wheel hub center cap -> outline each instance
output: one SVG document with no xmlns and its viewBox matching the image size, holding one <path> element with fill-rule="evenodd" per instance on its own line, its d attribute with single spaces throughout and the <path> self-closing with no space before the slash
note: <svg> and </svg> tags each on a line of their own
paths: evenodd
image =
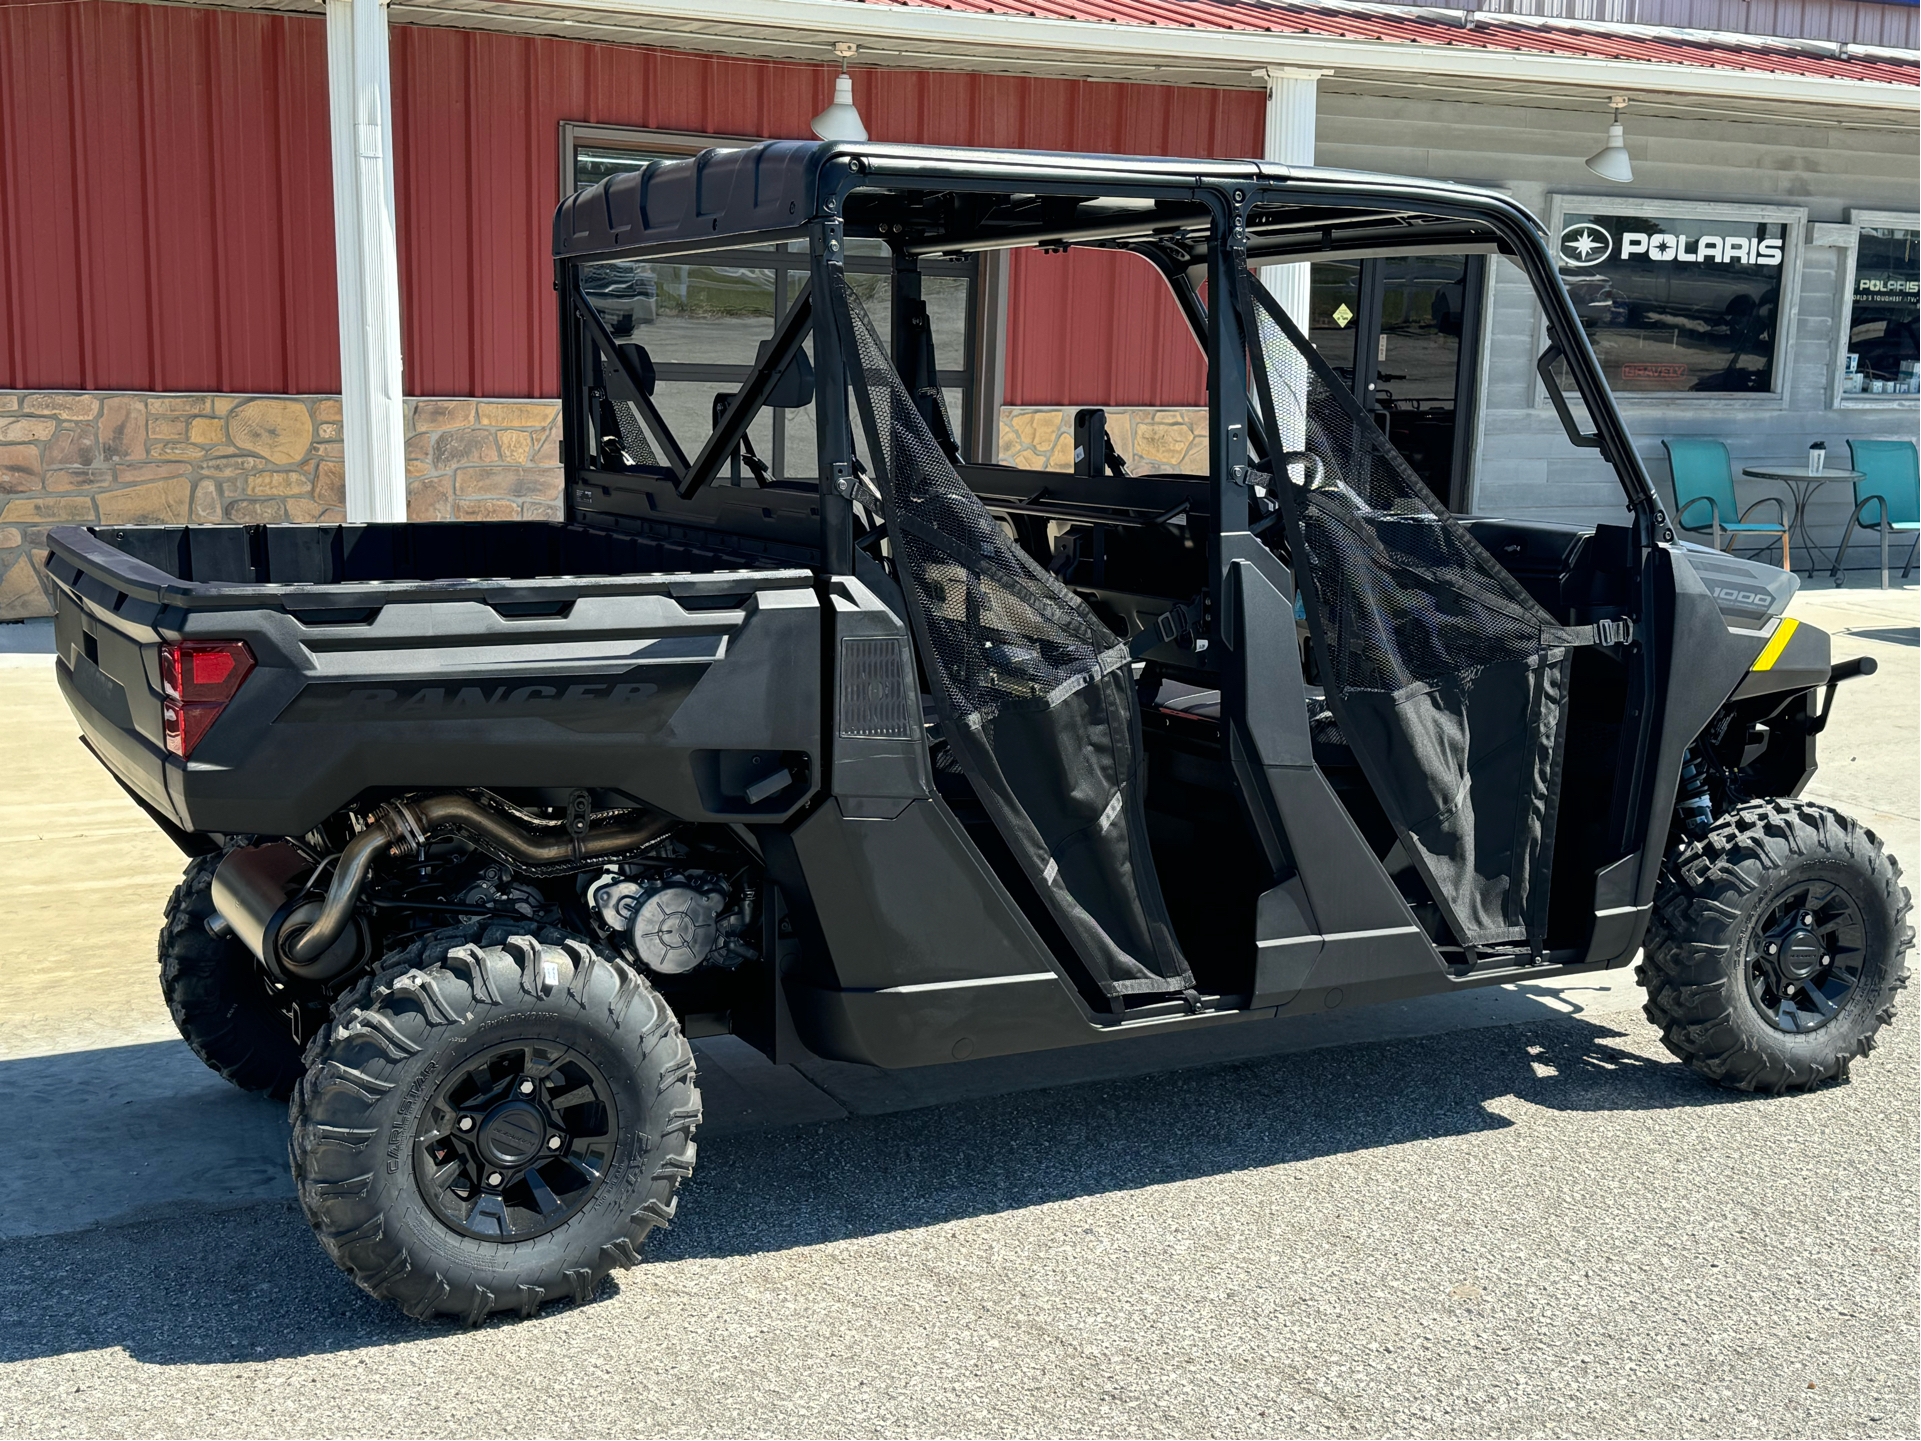
<svg viewBox="0 0 1921 1441">
<path fill-rule="evenodd" d="M 1779 965 L 1784 976 L 1797 980 L 1805 980 L 1821 968 L 1828 960 L 1826 949 L 1819 934 L 1803 929 L 1797 929 L 1789 934 L 1782 943 Z"/>
<path fill-rule="evenodd" d="M 482 1124 L 478 1133 L 479 1148 L 486 1157 L 497 1165 L 512 1167 L 522 1165 L 539 1153 L 546 1136 L 546 1124 L 539 1111 L 531 1104 L 515 1101 L 504 1104 L 493 1111 Z"/>
</svg>

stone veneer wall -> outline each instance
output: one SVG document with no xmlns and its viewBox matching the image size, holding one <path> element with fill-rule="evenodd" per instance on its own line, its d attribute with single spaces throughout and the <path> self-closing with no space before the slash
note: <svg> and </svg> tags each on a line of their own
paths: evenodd
<svg viewBox="0 0 1921 1441">
<path fill-rule="evenodd" d="M 1207 410 L 1202 407 L 1170 409 L 1144 408 L 1108 408 L 1106 412 L 1110 446 L 1121 454 L 1132 473 L 1158 471 L 1205 475 L 1208 468 Z M 999 461 L 1025 469 L 1067 471 L 1073 470 L 1073 416 L 1077 407 L 1003 407 L 1000 413 Z"/>
<path fill-rule="evenodd" d="M 0 391 L 0 621 L 48 615 L 51 605 L 43 571 L 46 530 L 60 524 L 335 522 L 345 520 L 340 405 L 337 397 Z M 413 399 L 406 403 L 409 520 L 557 519 L 562 513 L 558 402 L 538 400 Z M 1109 408 L 1109 439 L 1132 469 L 1205 474 L 1208 456 L 1205 408 Z M 1005 407 L 1000 417 L 1000 460 L 1025 469 L 1072 471 L 1072 407 Z"/>
<path fill-rule="evenodd" d="M 59 524 L 333 522 L 345 520 L 340 403 L 336 397 L 0 391 L 0 622 L 52 613 L 43 571 L 46 529 Z M 414 399 L 406 402 L 408 517 L 413 520 L 556 519 L 562 514 L 557 401 Z"/>
</svg>

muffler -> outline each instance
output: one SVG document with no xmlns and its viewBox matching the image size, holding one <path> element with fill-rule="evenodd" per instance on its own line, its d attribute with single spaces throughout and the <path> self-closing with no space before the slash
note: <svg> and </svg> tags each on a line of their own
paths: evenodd
<svg viewBox="0 0 1921 1441">
<path fill-rule="evenodd" d="M 331 944 L 303 960 L 289 955 L 286 941 L 307 936 L 324 909 L 321 900 L 303 894 L 305 880 L 316 870 L 313 862 L 303 851 L 288 842 L 272 842 L 228 851 L 215 872 L 211 893 L 216 913 L 252 953 L 283 979 L 329 980 L 348 971 L 368 958 L 370 940 L 365 925 L 348 913 L 353 924 L 341 927 Z"/>
</svg>

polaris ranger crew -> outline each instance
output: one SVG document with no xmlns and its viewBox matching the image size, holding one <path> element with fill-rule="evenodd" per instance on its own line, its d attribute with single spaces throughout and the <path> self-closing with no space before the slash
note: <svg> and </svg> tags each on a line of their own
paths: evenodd
<svg viewBox="0 0 1921 1441">
<path fill-rule="evenodd" d="M 328 1253 L 366 1289 L 414 1313 L 467 1319 L 588 1294 L 673 1215 L 702 1114 L 688 1038 L 731 1031 L 773 1057 L 913 1067 L 1140 1037 L 1631 964 L 1669 1049 L 1713 1082 L 1780 1093 L 1842 1078 L 1888 1020 L 1912 934 L 1897 865 L 1853 819 L 1800 799 L 1840 683 L 1873 671 L 1785 615 L 1792 575 L 1677 541 L 1606 388 L 1537 221 L 1502 194 L 1418 180 L 1264 164 L 779 142 L 654 163 L 566 198 L 553 222 L 565 444 L 565 518 L 557 523 L 85 527 L 51 533 L 59 679 L 89 746 L 190 859 L 159 936 L 163 986 L 187 1043 L 236 1085 L 290 1097 L 299 1199 Z M 1311 257 L 1494 255 L 1532 284 L 1550 339 L 1537 364 L 1576 458 L 1619 479 L 1620 521 L 1584 526 L 1452 516 L 1261 282 L 1259 268 Z M 986 251 L 1035 246 L 1120 251 L 1166 284 L 1208 366 L 1205 471 L 1129 473 L 1088 414 L 1075 472 L 1017 470 L 964 451 L 944 395 L 931 280 Z M 762 324 L 718 396 L 711 355 L 677 353 L 665 301 L 641 344 L 609 278 L 649 279 L 694 255 L 736 277 L 771 272 Z"/>
</svg>

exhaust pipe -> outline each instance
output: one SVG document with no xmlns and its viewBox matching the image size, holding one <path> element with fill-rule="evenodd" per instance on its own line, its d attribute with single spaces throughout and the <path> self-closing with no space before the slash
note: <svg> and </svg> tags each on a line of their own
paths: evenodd
<svg viewBox="0 0 1921 1441">
<path fill-rule="evenodd" d="M 488 854 L 528 871 L 571 870 L 633 851 L 666 835 L 675 821 L 659 815 L 586 829 L 558 828 L 554 835 L 533 835 L 513 820 L 461 794 L 442 794 L 421 799 L 388 803 L 341 851 L 323 901 L 287 897 L 295 878 L 313 869 L 303 854 L 289 843 L 278 842 L 232 851 L 216 872 L 212 890 L 217 912 L 270 969 L 305 980 L 325 982 L 347 972 L 366 959 L 371 940 L 353 912 L 377 856 L 417 854 L 431 836 L 449 831 L 462 833 Z"/>
<path fill-rule="evenodd" d="M 371 943 L 363 923 L 341 928 L 332 943 L 303 965 L 290 959 L 283 938 L 308 934 L 322 912 L 321 902 L 301 895 L 304 881 L 316 869 L 309 855 L 288 842 L 274 842 L 230 851 L 217 868 L 211 888 L 216 915 L 249 950 L 283 978 L 327 980 L 344 973 L 366 959 Z"/>
</svg>

